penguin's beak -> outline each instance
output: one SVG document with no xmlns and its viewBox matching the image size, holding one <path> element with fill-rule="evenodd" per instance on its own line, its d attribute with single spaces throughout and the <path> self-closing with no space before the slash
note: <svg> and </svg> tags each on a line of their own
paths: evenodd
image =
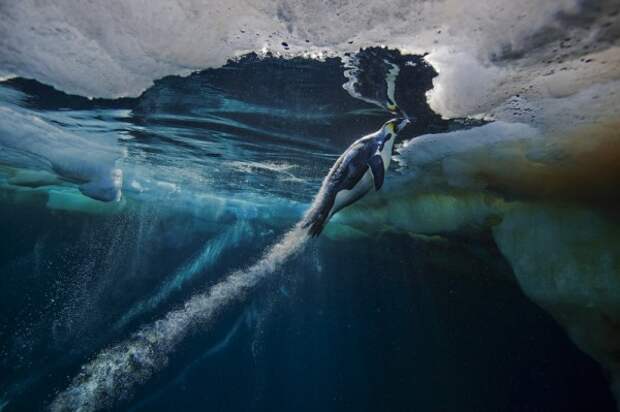
<svg viewBox="0 0 620 412">
<path fill-rule="evenodd" d="M 410 122 L 411 121 L 407 118 L 405 118 L 397 125 L 396 130 L 397 134 L 398 133 L 404 129 Z"/>
</svg>

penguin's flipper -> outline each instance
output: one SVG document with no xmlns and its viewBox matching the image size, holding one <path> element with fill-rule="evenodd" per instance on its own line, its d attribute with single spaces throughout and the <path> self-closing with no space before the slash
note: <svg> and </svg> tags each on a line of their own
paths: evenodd
<svg viewBox="0 0 620 412">
<path fill-rule="evenodd" d="M 368 161 L 368 165 L 370 166 L 372 172 L 374 184 L 377 191 L 382 187 L 384 181 L 384 177 L 385 171 L 383 160 L 380 154 L 373 155 Z"/>
</svg>

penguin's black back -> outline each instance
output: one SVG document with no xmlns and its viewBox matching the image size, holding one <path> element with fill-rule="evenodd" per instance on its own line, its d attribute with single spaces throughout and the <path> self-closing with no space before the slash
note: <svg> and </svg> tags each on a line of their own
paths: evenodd
<svg viewBox="0 0 620 412">
<path fill-rule="evenodd" d="M 316 237 L 321 233 L 333 206 L 337 193 L 343 190 L 351 190 L 361 179 L 368 169 L 368 161 L 377 149 L 379 143 L 376 142 L 376 134 L 372 134 L 364 137 L 353 143 L 336 161 L 323 181 L 320 191 L 315 198 L 311 207 L 303 220 L 302 226 L 308 229 L 310 235 Z"/>
</svg>

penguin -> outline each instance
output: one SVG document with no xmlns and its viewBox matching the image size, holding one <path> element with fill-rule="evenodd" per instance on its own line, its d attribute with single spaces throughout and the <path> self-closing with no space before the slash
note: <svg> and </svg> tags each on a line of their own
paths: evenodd
<svg viewBox="0 0 620 412">
<path fill-rule="evenodd" d="M 325 225 L 335 213 L 357 201 L 371 191 L 377 191 L 382 187 L 385 175 L 391 160 L 394 141 L 397 135 L 411 121 L 407 118 L 395 118 L 386 122 L 377 132 L 364 136 L 353 143 L 337 160 L 323 181 L 320 189 L 309 210 L 302 221 L 302 227 L 307 229 L 312 238 L 318 236 L 322 231 Z"/>
</svg>

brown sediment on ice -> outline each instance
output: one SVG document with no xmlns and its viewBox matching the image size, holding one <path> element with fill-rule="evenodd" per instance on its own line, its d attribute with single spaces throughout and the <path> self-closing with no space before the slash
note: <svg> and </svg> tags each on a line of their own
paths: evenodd
<svg viewBox="0 0 620 412">
<path fill-rule="evenodd" d="M 487 188 L 508 196 L 516 196 L 528 199 L 571 201 L 591 203 L 604 207 L 616 207 L 620 199 L 620 192 L 617 185 L 620 180 L 620 122 L 577 128 L 566 136 L 543 137 L 544 141 L 537 140 L 529 140 L 509 142 L 500 150 L 510 152 L 513 156 L 494 159 L 483 153 L 472 153 L 469 157 L 470 164 L 479 167 L 475 172 L 475 179 L 486 184 Z"/>
</svg>

